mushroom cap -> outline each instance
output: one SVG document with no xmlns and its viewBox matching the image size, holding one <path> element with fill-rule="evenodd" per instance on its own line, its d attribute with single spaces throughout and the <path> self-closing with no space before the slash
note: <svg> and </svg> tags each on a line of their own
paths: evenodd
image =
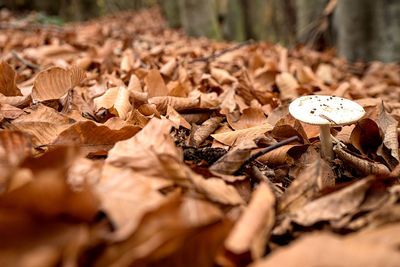
<svg viewBox="0 0 400 267">
<path fill-rule="evenodd" d="M 339 126 L 354 123 L 364 116 L 365 112 L 362 106 L 357 103 L 347 99 L 339 97 L 320 95 L 309 95 L 307 96 L 303 96 L 293 101 L 289 106 L 289 111 L 292 116 L 298 120 L 309 124 L 318 125 L 322 125 Z"/>
</svg>

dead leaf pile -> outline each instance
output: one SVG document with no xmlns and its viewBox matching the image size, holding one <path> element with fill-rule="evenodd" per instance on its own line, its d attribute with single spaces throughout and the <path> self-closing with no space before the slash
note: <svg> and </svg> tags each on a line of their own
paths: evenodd
<svg viewBox="0 0 400 267">
<path fill-rule="evenodd" d="M 400 160 L 399 156 L 400 86 L 400 65 L 375 62 L 351 64 L 335 56 L 333 51 L 316 52 L 300 46 L 290 50 L 278 45 L 248 42 L 232 50 L 234 44 L 187 38 L 182 32 L 169 29 L 157 8 L 134 13 L 129 12 L 117 14 L 82 24 L 68 25 L 62 28 L 30 23 L 29 19 L 0 10 L 0 50 L 2 59 L 0 69 L 0 266 L 226 266 L 398 266 L 400 259 Z M 318 127 L 302 124 L 288 114 L 288 102 L 305 94 L 337 95 L 357 101 L 366 111 L 366 116 L 354 125 L 333 128 L 335 160 L 326 163 L 319 154 Z M 250 155 L 272 145 L 276 148 L 247 164 Z M 296 141 L 280 146 L 280 142 L 291 137 Z"/>
</svg>

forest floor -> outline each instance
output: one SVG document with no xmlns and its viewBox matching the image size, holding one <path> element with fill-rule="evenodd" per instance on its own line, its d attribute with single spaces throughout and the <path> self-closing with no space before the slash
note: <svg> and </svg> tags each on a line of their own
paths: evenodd
<svg viewBox="0 0 400 267">
<path fill-rule="evenodd" d="M 188 38 L 180 31 L 168 29 L 157 8 L 136 13 L 122 13 L 86 23 L 58 27 L 36 23 L 35 16 L 17 17 L 4 10 L 0 12 L 0 46 L 2 59 L 0 70 L 0 266 L 255 266 L 397 266 L 400 261 L 400 180 L 398 123 L 400 119 L 400 65 L 376 62 L 351 64 L 334 56 L 334 50 L 319 52 L 300 47 L 289 50 L 281 46 L 263 42 L 247 42 L 240 44 Z M 296 121 L 288 112 L 288 104 L 298 97 L 310 94 L 344 97 L 360 104 L 367 113 L 356 124 L 331 128 L 335 139 L 335 159 L 327 161 L 320 157 L 319 127 Z M 249 162 L 250 154 L 267 147 L 271 151 Z"/>
</svg>

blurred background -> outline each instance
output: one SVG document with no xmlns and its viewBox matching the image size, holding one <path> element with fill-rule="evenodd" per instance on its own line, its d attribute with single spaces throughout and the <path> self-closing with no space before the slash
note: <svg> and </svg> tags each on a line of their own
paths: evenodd
<svg viewBox="0 0 400 267">
<path fill-rule="evenodd" d="M 279 43 L 288 47 L 292 47 L 296 45 L 306 45 L 318 50 L 322 50 L 334 47 L 337 51 L 338 55 L 346 57 L 349 61 L 370 61 L 377 60 L 387 62 L 400 62 L 400 0 L 204 0 L 200 1 L 196 0 L 0 0 L 0 6 L 17 12 L 22 15 L 27 11 L 36 10 L 44 22 L 60 24 L 72 21 L 82 21 L 120 11 L 133 10 L 159 6 L 171 28 L 182 28 L 189 36 L 242 42 L 249 39 Z"/>
</svg>

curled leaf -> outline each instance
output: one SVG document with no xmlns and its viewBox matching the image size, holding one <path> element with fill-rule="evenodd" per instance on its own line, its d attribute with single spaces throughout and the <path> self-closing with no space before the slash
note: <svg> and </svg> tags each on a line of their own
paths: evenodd
<svg viewBox="0 0 400 267">
<path fill-rule="evenodd" d="M 114 87 L 107 90 L 104 95 L 94 99 L 96 110 L 103 108 L 109 109 L 111 113 L 113 113 L 118 116 L 124 120 L 128 118 L 128 114 L 132 107 L 129 100 L 129 92 L 126 88 L 122 87 Z"/>
<path fill-rule="evenodd" d="M 58 67 L 53 67 L 43 71 L 39 73 L 35 79 L 34 84 L 32 91 L 32 97 L 34 100 L 41 101 L 57 99 L 61 98 L 63 96 L 70 90 L 81 82 L 86 76 L 85 72 L 81 69 L 75 66 L 69 69 L 65 69 Z"/>
<path fill-rule="evenodd" d="M 3 59 L 0 65 L 0 93 L 4 95 L 5 96 L 22 96 L 20 89 L 16 86 L 16 81 L 17 75 L 13 68 L 6 62 Z"/>
</svg>

